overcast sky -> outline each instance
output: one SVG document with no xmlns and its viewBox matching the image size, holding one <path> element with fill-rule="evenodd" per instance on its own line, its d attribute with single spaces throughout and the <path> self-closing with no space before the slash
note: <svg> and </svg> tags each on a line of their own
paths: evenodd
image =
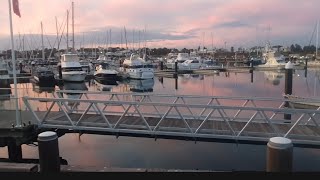
<svg viewBox="0 0 320 180">
<path fill-rule="evenodd" d="M 320 0 L 269 0 L 265 1 L 259 0 L 74 0 L 74 21 L 75 43 L 76 49 L 81 46 L 92 47 L 102 46 L 106 47 L 109 43 L 110 35 L 112 46 L 126 46 L 125 36 L 129 48 L 143 47 L 146 39 L 146 46 L 150 48 L 166 47 L 171 48 L 196 48 L 200 46 L 223 48 L 241 47 L 263 46 L 268 39 L 272 45 L 279 45 L 288 46 L 294 43 L 302 45 L 315 44 L 316 35 L 312 37 L 319 15 Z M 66 28 L 67 10 L 69 10 L 69 40 L 72 38 L 71 0 L 19 0 L 21 19 L 13 13 L 13 28 L 16 46 L 21 48 L 22 37 L 24 36 L 25 48 L 41 48 L 41 29 L 40 22 L 43 23 L 44 41 L 45 47 L 57 47 L 56 31 L 56 17 L 58 24 L 58 28 L 61 29 L 59 34 L 63 33 L 60 44 L 60 48 L 66 47 Z M 0 49 L 10 49 L 10 33 L 8 5 L 8 0 L 0 0 Z M 70 47 L 73 42 L 69 41 Z"/>
</svg>

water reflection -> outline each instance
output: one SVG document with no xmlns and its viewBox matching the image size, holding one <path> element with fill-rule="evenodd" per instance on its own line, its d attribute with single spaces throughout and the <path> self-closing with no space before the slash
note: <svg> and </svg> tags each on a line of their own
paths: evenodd
<svg viewBox="0 0 320 180">
<path fill-rule="evenodd" d="M 55 86 L 47 87 L 40 86 L 40 85 L 36 83 L 32 83 L 32 89 L 33 91 L 38 93 L 41 94 L 42 92 L 46 92 L 51 93 L 55 91 Z"/>
<path fill-rule="evenodd" d="M 178 76 L 182 79 L 182 82 L 187 82 L 189 80 L 202 80 L 204 79 L 204 75 L 198 74 L 183 74 Z"/>
<path fill-rule="evenodd" d="M 264 71 L 264 74 L 266 78 L 266 81 L 276 86 L 278 86 L 280 83 L 280 81 L 283 76 L 283 72 L 279 71 Z"/>
<path fill-rule="evenodd" d="M 87 91 L 88 89 L 88 88 L 85 83 L 86 82 L 65 82 L 64 81 L 63 86 L 58 87 L 62 90 L 76 90 Z M 78 98 L 82 95 L 81 94 L 73 93 L 63 93 L 63 97 L 73 99 L 80 99 Z M 68 105 L 73 106 L 76 104 L 73 102 L 68 102 Z M 76 106 L 79 105 L 78 103 Z"/>
<path fill-rule="evenodd" d="M 115 80 L 102 80 L 94 79 L 93 83 L 96 84 L 97 90 L 102 91 L 111 91 L 112 88 L 118 85 L 118 82 Z"/>
<path fill-rule="evenodd" d="M 78 134 L 68 134 L 59 138 L 59 148 L 62 153 L 61 157 L 68 160 L 69 165 L 98 166 L 129 167 L 138 168 L 164 168 L 193 169 L 197 168 L 201 169 L 226 170 L 265 170 L 265 158 L 266 146 L 234 144 L 228 144 L 209 142 L 202 142 L 180 141 L 159 139 L 157 140 L 144 138 L 122 137 L 117 138 L 110 136 L 83 134 L 80 142 Z M 147 89 L 152 89 L 153 93 L 202 95 L 215 96 L 277 97 L 282 97 L 284 86 L 284 73 L 280 72 L 272 72 L 254 71 L 254 83 L 250 83 L 251 73 L 223 73 L 219 76 L 215 75 L 211 76 L 206 75 L 202 81 L 202 75 L 193 75 L 179 76 L 179 82 L 172 78 L 168 78 L 164 77 L 158 80 L 131 80 L 127 82 L 118 82 L 120 85 L 114 85 L 112 90 L 116 92 L 122 92 L 139 90 L 139 92 L 146 92 Z M 320 152 L 317 148 L 312 151 L 308 149 L 294 148 L 294 170 L 319 171 L 320 167 Z M 320 81 L 315 71 L 308 70 L 308 79 L 302 76 L 294 76 L 294 92 L 296 95 L 313 96 L 312 85 L 314 82 L 314 92 L 319 93 Z M 72 90 L 87 90 L 96 91 L 96 84 L 90 87 L 91 81 L 93 85 L 94 80 L 82 83 L 67 83 L 59 89 Z M 28 157 L 37 158 L 37 151 L 36 147 L 26 146 L 30 149 L 34 148 L 34 151 L 22 151 Z M 27 94 L 37 97 L 37 93 L 30 93 L 32 87 L 28 88 L 21 89 L 19 98 Z M 13 100 L 12 103 L 7 102 L 0 106 L 8 106 L 12 109 L 16 108 Z M 42 110 L 45 108 L 44 104 L 40 103 L 36 105 Z M 3 94 L 12 93 L 7 90 L 0 90 Z M 175 88 L 175 83 L 179 84 L 179 89 Z M 309 83 L 311 89 L 309 93 L 307 83 Z M 304 70 L 299 70 L 298 73 L 303 74 Z M 65 98 L 74 96 L 65 94 Z M 7 149 L 4 148 L 5 153 L 7 156 Z M 25 87 L 24 83 L 19 87 Z M 122 87 L 128 87 L 126 90 Z M 49 103 L 47 107 L 51 107 Z M 85 152 L 86 156 L 82 156 Z"/>
<path fill-rule="evenodd" d="M 153 92 L 154 83 L 154 79 L 148 79 L 138 80 L 134 79 L 130 79 L 125 82 L 122 82 L 127 85 L 128 85 L 130 91 L 135 92 Z"/>
</svg>

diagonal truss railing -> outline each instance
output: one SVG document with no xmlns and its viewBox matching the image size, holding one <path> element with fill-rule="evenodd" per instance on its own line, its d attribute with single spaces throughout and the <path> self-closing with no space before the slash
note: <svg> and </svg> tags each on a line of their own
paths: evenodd
<svg viewBox="0 0 320 180">
<path fill-rule="evenodd" d="M 176 95 L 145 93 L 126 93 L 104 92 L 76 91 L 70 91 L 64 90 L 56 92 L 56 98 L 39 98 L 23 97 L 23 100 L 28 110 L 32 112 L 33 116 L 37 120 L 39 127 L 49 127 L 63 129 L 104 131 L 118 133 L 132 133 L 150 135 L 154 136 L 163 135 L 177 137 L 206 138 L 215 138 L 239 140 L 248 140 L 265 141 L 271 137 L 276 136 L 288 137 L 295 142 L 306 142 L 320 145 L 320 108 L 310 109 L 297 109 L 288 107 L 284 107 L 285 102 L 300 102 L 305 100 L 289 100 L 285 98 L 241 97 L 205 96 L 183 95 Z M 51 102 L 50 106 L 46 112 L 39 112 L 33 111 L 38 102 Z M 78 99 L 63 98 L 62 93 L 75 93 L 79 94 Z M 291 115 L 291 119 L 285 119 L 286 114 Z M 73 105 L 70 108 L 68 105 L 71 101 Z M 60 111 L 53 111 L 54 108 Z"/>
</svg>

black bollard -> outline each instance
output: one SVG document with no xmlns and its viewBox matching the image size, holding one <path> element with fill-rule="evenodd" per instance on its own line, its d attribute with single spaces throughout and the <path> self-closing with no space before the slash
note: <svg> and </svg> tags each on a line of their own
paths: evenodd
<svg viewBox="0 0 320 180">
<path fill-rule="evenodd" d="M 62 80 L 62 69 L 61 65 L 58 65 L 58 67 L 59 79 Z"/>
<path fill-rule="evenodd" d="M 266 167 L 266 171 L 269 172 L 291 172 L 292 170 L 293 149 L 293 145 L 290 139 L 289 139 L 282 137 L 274 137 L 269 139 L 269 141 L 267 145 L 267 149 L 266 162 L 267 162 Z"/>
<path fill-rule="evenodd" d="M 285 68 L 285 95 L 291 95 L 292 93 L 293 76 L 293 65 L 290 60 L 286 65 Z M 284 119 L 289 120 L 291 120 L 291 114 L 284 114 Z M 284 107 L 289 107 L 289 103 L 290 102 L 286 101 Z"/>
<path fill-rule="evenodd" d="M 160 64 L 160 70 L 163 70 L 163 61 L 161 61 Z"/>
<path fill-rule="evenodd" d="M 60 172 L 60 161 L 59 152 L 58 141 L 58 137 L 56 133 L 51 131 L 45 131 L 47 132 L 40 133 L 38 136 L 38 146 L 39 156 L 40 172 Z"/>
</svg>

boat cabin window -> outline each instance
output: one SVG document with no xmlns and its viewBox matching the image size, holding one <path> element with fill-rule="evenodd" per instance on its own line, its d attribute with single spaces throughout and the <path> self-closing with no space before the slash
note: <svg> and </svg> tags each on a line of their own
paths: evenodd
<svg viewBox="0 0 320 180">
<path fill-rule="evenodd" d="M 198 60 L 195 60 L 191 61 L 191 63 L 199 63 L 199 61 Z"/>
<path fill-rule="evenodd" d="M 126 64 L 122 66 L 125 68 L 137 69 L 140 68 L 153 68 L 153 65 L 152 64 L 140 65 L 126 65 Z"/>
<path fill-rule="evenodd" d="M 106 69 L 110 68 L 110 65 L 108 63 L 103 63 L 99 65 L 104 69 Z"/>
<path fill-rule="evenodd" d="M 8 75 L 8 71 L 6 70 L 0 70 L 0 75 Z"/>
<path fill-rule="evenodd" d="M 66 72 L 75 71 L 82 71 L 82 68 L 80 67 L 66 67 L 62 68 L 62 71 Z"/>
</svg>

